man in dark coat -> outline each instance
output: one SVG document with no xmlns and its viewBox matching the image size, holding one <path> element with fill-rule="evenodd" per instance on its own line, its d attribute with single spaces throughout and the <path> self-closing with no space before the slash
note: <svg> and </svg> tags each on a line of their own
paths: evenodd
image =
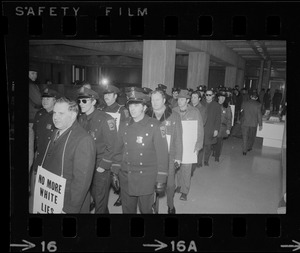
<svg viewBox="0 0 300 253">
<path fill-rule="evenodd" d="M 114 152 L 112 169 L 112 175 L 113 185 L 115 189 L 121 188 L 122 208 L 123 213 L 137 213 L 137 205 L 142 214 L 147 213 L 152 213 L 152 206 L 154 202 L 154 192 L 159 193 L 164 192 L 168 173 L 168 147 L 165 128 L 161 126 L 159 121 L 150 117 L 145 114 L 147 100 L 149 100 L 149 96 L 140 91 L 131 90 L 128 94 L 128 106 L 132 118 L 128 119 L 125 123 L 122 123 L 118 132 L 118 141 Z"/>
<path fill-rule="evenodd" d="M 180 166 L 182 159 L 183 146 L 182 141 L 182 127 L 180 115 L 176 112 L 172 110 L 169 106 L 165 104 L 166 100 L 165 93 L 160 90 L 154 90 L 151 95 L 151 101 L 152 107 L 147 111 L 147 115 L 160 121 L 160 125 L 166 128 L 166 136 L 168 141 L 169 159 L 169 166 L 166 193 L 167 191 L 167 197 L 168 213 L 175 214 L 176 210 L 174 205 L 175 181 L 175 170 Z"/>
<path fill-rule="evenodd" d="M 110 167 L 111 167 L 113 151 L 117 135 L 117 130 L 115 120 L 111 116 L 104 112 L 96 109 L 96 104 L 99 97 L 98 93 L 89 88 L 82 88 L 78 94 L 78 103 L 81 109 L 81 113 L 79 116 L 78 120 L 82 127 L 93 137 L 96 147 L 96 165 L 91 188 L 92 197 L 95 204 L 95 213 L 109 213 L 108 206 L 109 192 L 111 183 L 110 178 Z"/>
<path fill-rule="evenodd" d="M 244 102 L 242 105 L 242 113 L 243 115 L 241 121 L 242 130 L 243 142 L 243 155 L 246 155 L 247 151 L 251 151 L 255 140 L 257 129 L 258 124 L 260 132 L 262 129 L 262 121 L 261 104 L 257 101 L 258 97 L 258 95 L 256 94 L 252 94 L 249 101 Z"/>
<path fill-rule="evenodd" d="M 202 166 L 203 156 L 204 158 L 204 166 L 209 166 L 208 162 L 211 152 L 212 144 L 218 143 L 217 142 L 217 136 L 218 136 L 221 124 L 221 108 L 219 104 L 214 100 L 215 95 L 213 91 L 214 90 L 208 89 L 205 93 L 205 98 L 206 98 L 203 103 L 206 108 L 207 113 L 207 117 L 206 122 L 204 126 L 204 139 L 203 148 L 200 152 L 200 167 Z"/>
<path fill-rule="evenodd" d="M 116 101 L 120 92 L 120 91 L 116 86 L 109 84 L 105 89 L 103 92 L 104 96 L 104 100 L 106 104 L 106 106 L 101 110 L 109 114 L 114 118 L 114 115 L 118 115 L 120 118 L 118 123 L 123 122 L 128 118 L 129 118 L 129 113 L 126 107 L 124 106 L 119 105 Z M 120 206 L 121 204 L 121 197 L 119 192 L 119 196 L 118 198 L 114 204 L 114 206 Z M 120 125 L 117 125 L 117 130 L 119 126 Z"/>
<path fill-rule="evenodd" d="M 90 135 L 80 126 L 76 119 L 79 109 L 76 102 L 63 97 L 57 100 L 54 106 L 53 113 L 53 121 L 57 130 L 53 132 L 45 153 L 40 155 L 43 157 L 41 165 L 43 168 L 53 173 L 66 179 L 66 184 L 64 198 L 63 213 L 89 213 L 90 199 L 89 190 L 94 170 L 95 160 L 95 151 L 96 151 L 94 142 Z"/>
</svg>

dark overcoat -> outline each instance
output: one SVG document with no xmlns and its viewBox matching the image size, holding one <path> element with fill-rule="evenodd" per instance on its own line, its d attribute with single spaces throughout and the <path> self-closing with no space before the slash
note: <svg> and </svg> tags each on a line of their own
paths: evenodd
<svg viewBox="0 0 300 253">
<path fill-rule="evenodd" d="M 55 141 L 54 140 L 57 131 L 54 132 L 49 143 L 48 151 L 46 153 L 44 162 L 42 167 L 47 170 L 59 176 L 62 174 L 66 181 L 63 211 L 66 213 L 89 213 L 90 203 L 91 198 L 90 197 L 89 191 L 94 171 L 96 151 L 94 141 L 88 133 L 81 127 L 77 121 L 75 121 L 72 126 L 68 129 Z"/>
<path fill-rule="evenodd" d="M 215 144 L 217 140 L 217 137 L 213 137 L 214 132 L 215 130 L 219 131 L 220 130 L 221 122 L 221 108 L 219 104 L 215 101 L 210 101 L 212 102 L 208 103 L 206 101 L 202 103 L 205 105 L 207 112 L 207 118 L 206 123 L 204 127 L 204 145 Z"/>
</svg>

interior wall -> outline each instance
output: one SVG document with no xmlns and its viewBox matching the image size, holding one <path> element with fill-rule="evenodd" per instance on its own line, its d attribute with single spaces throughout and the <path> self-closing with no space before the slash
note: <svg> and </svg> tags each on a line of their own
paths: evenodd
<svg viewBox="0 0 300 253">
<path fill-rule="evenodd" d="M 209 71 L 208 88 L 216 88 L 220 85 L 224 85 L 225 77 L 225 68 L 221 67 L 215 68 L 217 67 L 210 67 Z"/>
<path fill-rule="evenodd" d="M 175 68 L 174 81 L 174 87 L 182 88 L 183 89 L 187 87 L 187 68 Z"/>
</svg>

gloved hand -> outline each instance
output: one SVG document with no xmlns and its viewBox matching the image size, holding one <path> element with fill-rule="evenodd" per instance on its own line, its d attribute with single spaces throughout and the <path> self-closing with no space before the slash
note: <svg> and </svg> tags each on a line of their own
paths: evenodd
<svg viewBox="0 0 300 253">
<path fill-rule="evenodd" d="M 111 173 L 112 185 L 115 191 L 118 192 L 120 188 L 120 183 L 118 175 L 112 172 Z"/>
<path fill-rule="evenodd" d="M 165 191 L 166 185 L 165 183 L 159 183 L 157 182 L 155 186 L 155 192 L 158 194 L 163 193 Z"/>
</svg>

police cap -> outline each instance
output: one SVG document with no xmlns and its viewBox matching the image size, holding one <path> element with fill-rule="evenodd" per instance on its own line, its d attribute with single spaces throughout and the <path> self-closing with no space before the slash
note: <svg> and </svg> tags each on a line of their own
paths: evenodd
<svg viewBox="0 0 300 253">
<path fill-rule="evenodd" d="M 227 97 L 227 92 L 224 90 L 222 90 L 218 92 L 217 96 L 222 96 Z"/>
<path fill-rule="evenodd" d="M 108 84 L 110 85 L 106 85 L 108 86 L 104 89 L 103 94 L 113 93 L 118 94 L 120 91 L 121 90 L 117 87 L 111 84 Z"/>
<path fill-rule="evenodd" d="M 42 96 L 43 97 L 53 97 L 57 99 L 57 98 L 61 97 L 59 93 L 56 91 L 52 89 L 47 88 L 45 89 L 44 90 Z"/>
<path fill-rule="evenodd" d="M 90 89 L 83 87 L 79 90 L 77 98 L 92 98 L 97 100 L 98 98 L 99 100 L 99 96 L 98 93 L 91 89 Z"/>
<path fill-rule="evenodd" d="M 147 87 L 144 87 L 142 88 L 144 93 L 149 94 L 153 91 L 153 90 Z"/>
<path fill-rule="evenodd" d="M 167 86 L 162 84 L 158 84 L 157 88 L 155 89 L 166 90 L 167 88 Z"/>
<path fill-rule="evenodd" d="M 150 97 L 146 94 L 144 92 L 133 90 L 129 91 L 131 92 L 127 92 L 127 103 L 147 103 L 150 99 Z"/>
</svg>

